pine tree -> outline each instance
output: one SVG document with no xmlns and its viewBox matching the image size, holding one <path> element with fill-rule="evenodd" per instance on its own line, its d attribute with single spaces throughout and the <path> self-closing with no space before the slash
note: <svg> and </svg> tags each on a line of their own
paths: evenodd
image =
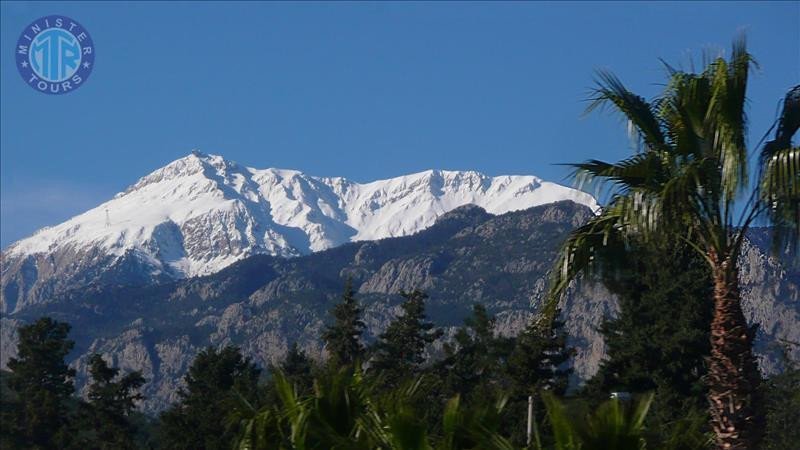
<svg viewBox="0 0 800 450">
<path fill-rule="evenodd" d="M 685 246 L 680 245 L 669 248 L 655 244 L 634 246 L 628 253 L 628 270 L 606 274 L 603 284 L 618 297 L 619 311 L 617 317 L 604 323 L 601 328 L 607 348 L 607 356 L 596 375 L 588 384 L 589 392 L 605 398 L 610 391 L 625 391 L 637 393 L 657 391 L 654 407 L 663 402 L 670 403 L 676 414 L 681 416 L 680 405 L 687 399 L 701 409 L 706 406 L 703 378 L 706 373 L 706 359 L 710 353 L 709 333 L 712 310 L 707 300 L 711 294 L 710 271 L 701 259 Z"/>
<path fill-rule="evenodd" d="M 3 442 L 23 448 L 55 449 L 69 447 L 71 440 L 72 410 L 74 403 L 70 398 L 74 391 L 73 379 L 76 371 L 68 367 L 63 358 L 72 350 L 75 343 L 67 338 L 70 329 L 70 325 L 45 317 L 29 325 L 21 326 L 18 330 L 18 356 L 9 360 L 8 367 L 11 372 L 8 376 L 8 386 L 16 398 L 14 405 L 4 405 L 3 433 L 4 437 Z"/>
<path fill-rule="evenodd" d="M 435 330 L 433 324 L 425 320 L 425 300 L 429 297 L 418 289 L 411 292 L 401 292 L 401 296 L 405 299 L 401 306 L 402 314 L 393 320 L 379 339 L 375 346 L 375 355 L 371 363 L 370 371 L 382 378 L 387 386 L 395 386 L 402 378 L 412 376 L 417 373 L 421 365 L 425 360 L 425 351 L 427 346 L 441 336 L 441 330 Z"/>
<path fill-rule="evenodd" d="M 788 358 L 788 352 L 784 352 L 785 369 L 782 373 L 775 375 L 765 381 L 762 387 L 765 392 L 765 409 L 766 417 L 765 438 L 761 445 L 761 450 L 779 450 L 797 448 L 800 425 L 800 380 L 800 365 Z"/>
<path fill-rule="evenodd" d="M 675 434 L 682 427 L 695 427 L 687 421 L 703 423 L 707 421 L 705 411 L 707 407 L 705 377 L 707 370 L 706 362 L 711 348 L 709 332 L 712 315 L 710 272 L 703 260 L 684 245 L 649 244 L 633 243 L 627 253 L 625 270 L 605 273 L 602 282 L 618 299 L 619 311 L 617 317 L 604 323 L 600 328 L 605 340 L 607 354 L 595 376 L 587 382 L 584 392 L 594 403 L 601 403 L 613 391 L 623 391 L 638 394 L 653 391 L 655 395 L 647 423 L 649 432 L 655 435 Z M 693 445 L 702 438 L 697 433 L 680 432 L 684 447 Z"/>
<path fill-rule="evenodd" d="M 547 390 L 557 395 L 563 395 L 566 391 L 572 369 L 565 367 L 565 363 L 574 355 L 574 349 L 567 347 L 567 335 L 563 328 L 565 322 L 558 320 L 554 321 L 551 327 L 541 327 L 535 317 L 522 333 L 517 337 L 515 347 L 509 358 L 509 372 L 515 391 L 522 395 L 537 395 L 542 390 Z"/>
<path fill-rule="evenodd" d="M 314 366 L 306 354 L 299 347 L 295 341 L 291 346 L 284 360 L 278 368 L 283 374 L 295 387 L 300 394 L 307 394 L 311 393 L 313 387 L 314 373 Z"/>
<path fill-rule="evenodd" d="M 202 449 L 209 450 L 230 448 L 239 430 L 227 423 L 227 416 L 233 409 L 232 405 L 237 404 L 243 399 L 254 404 L 258 394 L 257 382 L 261 371 L 248 359 L 242 356 L 238 348 L 229 346 L 218 351 L 210 347 L 200 352 L 195 359 L 184 379 L 186 387 L 178 392 L 179 402 L 161 414 L 161 444 L 163 448 L 174 449 Z"/>
<path fill-rule="evenodd" d="M 136 429 L 131 422 L 131 416 L 135 409 L 135 402 L 142 400 L 143 396 L 136 391 L 146 382 L 139 371 L 133 371 L 119 378 L 119 369 L 110 367 L 99 354 L 93 354 L 89 361 L 89 372 L 93 383 L 89 384 L 88 403 L 82 405 L 85 427 L 92 431 L 90 439 L 83 444 L 85 448 L 102 449 L 136 449 L 135 438 Z"/>
<path fill-rule="evenodd" d="M 534 418 L 537 424 L 544 424 L 547 415 L 541 397 L 544 390 L 561 397 L 566 391 L 572 369 L 567 367 L 568 360 L 574 356 L 574 349 L 567 346 L 567 337 L 563 321 L 555 320 L 551 327 L 543 326 L 537 321 L 538 317 L 534 317 L 525 329 L 516 337 L 515 344 L 508 361 L 508 374 L 511 394 L 506 412 L 507 433 L 511 436 L 512 441 L 521 446 L 526 443 L 527 438 L 525 426 L 525 419 L 528 413 L 528 400 L 530 396 L 533 400 Z M 552 443 L 549 427 L 540 427 L 541 433 L 540 439 L 546 444 Z"/>
<path fill-rule="evenodd" d="M 331 312 L 335 322 L 328 326 L 323 333 L 322 337 L 331 356 L 331 362 L 334 366 L 354 364 L 363 357 L 364 348 L 360 339 L 366 326 L 360 319 L 362 311 L 354 295 L 352 280 L 348 278 L 344 290 L 341 302 L 334 307 Z"/>
<path fill-rule="evenodd" d="M 435 372 L 444 381 L 443 394 L 446 399 L 458 394 L 463 397 L 474 397 L 483 401 L 495 395 L 502 386 L 507 359 L 513 344 L 513 339 L 498 336 L 494 334 L 495 317 L 489 314 L 483 304 L 475 304 L 471 315 L 464 320 L 464 326 L 459 328 L 454 335 L 453 342 L 445 344 L 445 358 L 436 365 Z"/>
</svg>

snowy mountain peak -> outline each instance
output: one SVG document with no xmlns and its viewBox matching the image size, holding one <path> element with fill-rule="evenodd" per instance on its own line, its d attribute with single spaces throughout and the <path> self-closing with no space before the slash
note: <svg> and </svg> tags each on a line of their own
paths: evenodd
<svg viewBox="0 0 800 450">
<path fill-rule="evenodd" d="M 118 198 L 149 185 L 181 178 L 190 177 L 194 175 L 202 175 L 207 178 L 214 174 L 225 173 L 228 166 L 235 164 L 224 160 L 222 157 L 214 155 L 206 155 L 194 149 L 189 155 L 172 162 L 139 179 L 138 181 L 116 196 Z"/>
<path fill-rule="evenodd" d="M 432 225 L 439 216 L 462 205 L 475 204 L 493 215 L 562 200 L 571 200 L 596 209 L 596 202 L 588 194 L 530 176 L 506 176 L 490 177 L 475 171 L 429 170 L 409 175 L 360 184 L 341 177 L 314 177 L 295 170 L 249 168 L 217 156 L 194 151 L 143 177 L 112 199 L 61 224 L 40 230 L 32 236 L 12 244 L 2 255 L 8 268 L 15 261 L 47 255 L 50 261 L 70 261 L 71 267 L 57 265 L 45 271 L 52 274 L 65 271 L 83 276 L 90 267 L 95 277 L 111 266 L 133 261 L 150 276 L 176 278 L 213 273 L 249 255 L 260 253 L 291 256 L 327 249 L 350 241 L 369 240 L 412 234 Z"/>
</svg>

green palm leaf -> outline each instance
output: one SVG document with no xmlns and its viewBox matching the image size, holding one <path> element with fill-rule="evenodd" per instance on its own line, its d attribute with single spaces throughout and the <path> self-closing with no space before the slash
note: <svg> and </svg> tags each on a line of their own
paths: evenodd
<svg viewBox="0 0 800 450">
<path fill-rule="evenodd" d="M 792 250 L 796 255 L 800 241 L 800 147 L 792 147 L 792 138 L 800 128 L 800 86 L 796 86 L 785 96 L 781 116 L 777 125 L 774 139 L 766 143 L 761 152 L 761 165 L 760 196 L 768 217 L 773 225 L 773 242 L 776 250 L 781 249 Z"/>
<path fill-rule="evenodd" d="M 601 71 L 588 111 L 607 105 L 622 115 L 638 139 L 637 154 L 614 164 L 595 160 L 573 165 L 576 185 L 608 189 L 608 198 L 598 215 L 569 235 L 551 272 L 551 287 L 540 317 L 541 326 L 548 326 L 554 320 L 558 302 L 571 283 L 581 277 L 592 278 L 625 265 L 626 243 L 630 240 L 683 241 L 709 262 L 714 279 L 714 311 L 712 353 L 709 365 L 709 396 L 718 447 L 752 448 L 758 440 L 758 412 L 753 405 L 759 378 L 752 350 L 752 338 L 741 331 L 748 326 L 741 307 L 737 262 L 749 227 L 759 219 L 772 226 L 774 247 L 796 258 L 800 237 L 800 149 L 790 141 L 800 126 L 800 85 L 787 94 L 774 138 L 762 148 L 758 185 L 742 206 L 736 203 L 747 198 L 748 172 L 746 92 L 749 70 L 755 63 L 747 51 L 744 37 L 734 40 L 730 57 L 709 59 L 702 73 L 689 73 L 667 66 L 669 80 L 662 94 L 651 103 L 630 92 L 615 76 Z M 734 403 L 736 408 L 722 407 Z"/>
</svg>

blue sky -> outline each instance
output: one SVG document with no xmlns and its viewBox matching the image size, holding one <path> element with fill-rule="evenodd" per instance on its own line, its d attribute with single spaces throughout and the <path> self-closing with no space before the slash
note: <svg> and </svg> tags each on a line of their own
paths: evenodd
<svg viewBox="0 0 800 450">
<path fill-rule="evenodd" d="M 760 67 L 750 82 L 751 141 L 756 142 L 773 121 L 779 99 L 800 77 L 800 2 L 668 3 L 228 3 L 68 3 L 2 3 L 0 143 L 0 240 L 3 247 L 45 225 L 54 224 L 104 201 L 143 175 L 197 148 L 255 167 L 295 168 L 316 175 L 339 175 L 363 182 L 428 169 L 474 169 L 490 174 L 532 174 L 566 184 L 567 169 L 553 164 L 594 158 L 619 159 L 631 151 L 621 121 L 612 115 L 581 116 L 595 69 L 611 69 L 633 90 L 653 97 L 665 75 L 658 58 L 680 66 L 698 59 L 704 49 L 725 51 L 738 31 L 744 30 Z M 14 67 L 13 48 L 21 30 L 36 18 L 58 13 L 74 18 L 89 30 L 97 49 L 95 70 L 84 86 L 66 96 L 45 96 L 26 86 Z"/>
</svg>

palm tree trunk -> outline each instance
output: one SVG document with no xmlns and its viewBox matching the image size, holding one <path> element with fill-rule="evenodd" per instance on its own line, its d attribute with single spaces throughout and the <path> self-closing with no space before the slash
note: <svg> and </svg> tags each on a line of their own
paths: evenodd
<svg viewBox="0 0 800 450">
<path fill-rule="evenodd" d="M 749 329 L 741 307 L 738 277 L 735 261 L 731 262 L 731 258 L 721 258 L 711 255 L 711 259 L 715 262 L 713 269 L 714 287 L 714 313 L 711 328 L 711 356 L 709 362 L 708 379 L 711 422 L 715 436 L 717 448 L 721 450 L 738 450 L 755 449 L 760 438 L 761 422 L 757 413 L 759 409 L 758 400 L 760 376 L 752 350 L 754 333 Z"/>
</svg>

